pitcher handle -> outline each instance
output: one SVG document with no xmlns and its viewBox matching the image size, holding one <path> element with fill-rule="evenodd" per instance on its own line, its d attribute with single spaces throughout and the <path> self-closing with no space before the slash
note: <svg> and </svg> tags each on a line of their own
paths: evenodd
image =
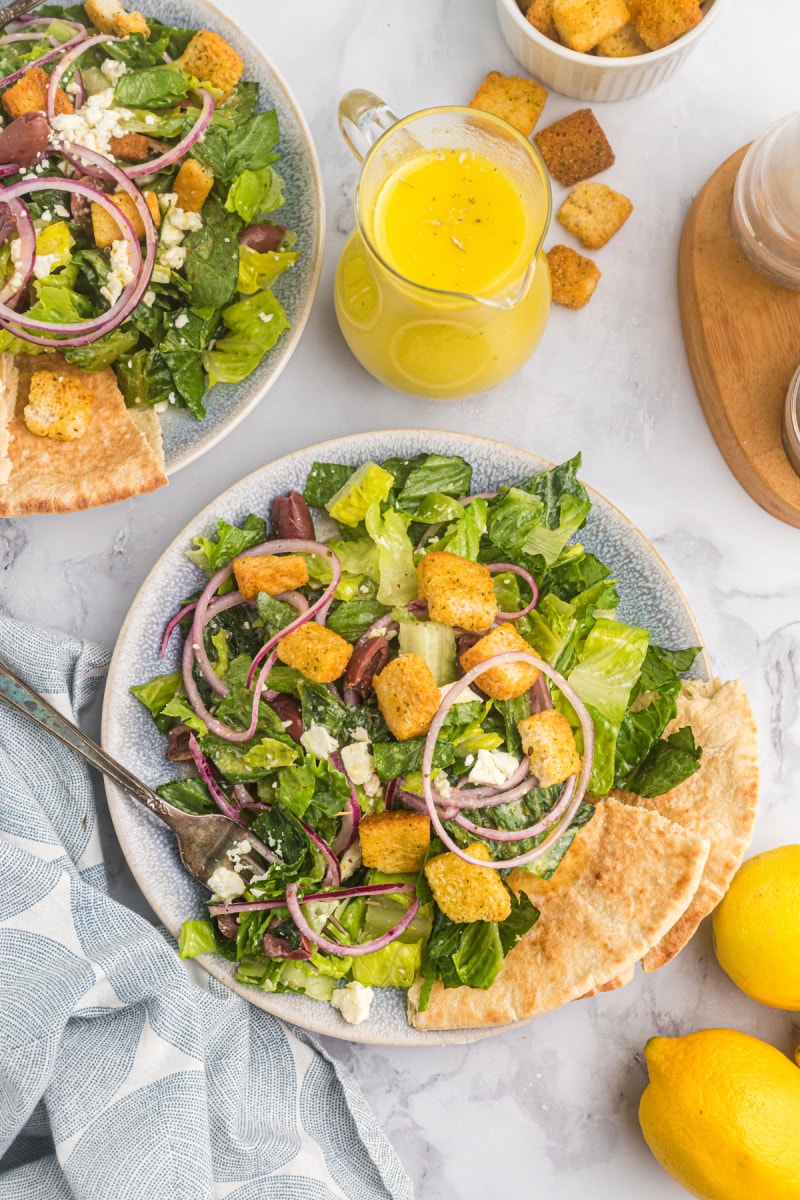
<svg viewBox="0 0 800 1200">
<path fill-rule="evenodd" d="M 369 150 L 387 130 L 397 123 L 399 118 L 392 112 L 384 101 L 370 90 L 356 89 L 348 92 L 341 98 L 338 111 L 339 127 L 346 142 L 358 160 L 362 161 Z"/>
</svg>

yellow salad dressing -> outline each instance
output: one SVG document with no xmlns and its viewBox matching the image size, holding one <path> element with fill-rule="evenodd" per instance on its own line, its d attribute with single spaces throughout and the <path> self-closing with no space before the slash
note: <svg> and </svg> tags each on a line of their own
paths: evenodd
<svg viewBox="0 0 800 1200">
<path fill-rule="evenodd" d="M 527 359 L 543 331 L 550 307 L 550 285 L 545 257 L 540 253 L 532 280 L 525 281 L 548 217 L 546 189 L 541 189 L 539 209 L 532 205 L 510 170 L 474 149 L 448 148 L 408 156 L 383 180 L 366 212 L 362 193 L 361 224 L 373 254 L 357 228 L 345 246 L 337 272 L 335 295 L 338 318 L 348 344 L 365 367 L 383 381 L 402 390 L 434 398 L 449 398 L 482 392 L 513 373 Z"/>
</svg>

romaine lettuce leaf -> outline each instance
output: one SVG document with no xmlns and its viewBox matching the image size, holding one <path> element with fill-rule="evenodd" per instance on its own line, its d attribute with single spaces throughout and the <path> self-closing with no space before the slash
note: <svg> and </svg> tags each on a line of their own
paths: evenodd
<svg viewBox="0 0 800 1200">
<path fill-rule="evenodd" d="M 393 476 L 372 461 L 367 461 L 360 466 L 347 480 L 339 490 L 325 503 L 325 507 L 333 519 L 354 529 L 364 520 L 368 510 L 373 503 L 378 504 L 386 500 L 394 482 Z"/>
<path fill-rule="evenodd" d="M 251 513 L 240 526 L 233 526 L 223 520 L 218 520 L 216 539 L 199 536 L 192 538 L 193 548 L 186 552 L 186 557 L 210 577 L 221 567 L 246 550 L 266 541 L 266 525 L 265 520 Z"/>
<path fill-rule="evenodd" d="M 375 501 L 367 509 L 365 520 L 366 529 L 378 549 L 380 579 L 377 598 L 380 602 L 392 606 L 405 604 L 417 596 L 417 587 L 413 548 L 407 532 L 409 518 L 389 508 L 381 515 L 379 503 Z"/>
<path fill-rule="evenodd" d="M 182 811 L 196 815 L 206 815 L 219 812 L 218 807 L 212 798 L 206 785 L 200 779 L 190 778 L 183 780 L 174 781 L 158 786 L 156 792 L 166 801 Z"/>
<path fill-rule="evenodd" d="M 229 306 L 222 311 L 222 319 L 229 332 L 217 342 L 214 349 L 203 351 L 203 364 L 208 374 L 210 386 L 219 382 L 238 383 L 255 369 L 263 357 L 276 343 L 283 332 L 289 328 L 289 321 L 283 308 L 271 291 L 267 289 Z M 236 275 L 238 278 L 238 254 L 236 260 Z"/>
<path fill-rule="evenodd" d="M 428 621 L 401 622 L 399 630 L 399 645 L 401 653 L 413 653 L 419 655 L 426 661 L 432 672 L 436 683 L 440 687 L 456 680 L 456 641 L 453 629 L 436 621 Z"/>
<path fill-rule="evenodd" d="M 230 215 L 212 193 L 204 204 L 202 226 L 188 234 L 184 242 L 187 252 L 184 271 L 191 290 L 191 305 L 195 308 L 223 309 L 232 299 L 236 291 L 239 269 L 238 236 L 241 225 L 237 217 Z"/>
<path fill-rule="evenodd" d="M 421 966 L 423 947 L 422 942 L 409 943 L 397 940 L 380 950 L 353 959 L 352 972 L 353 979 L 366 986 L 410 988 Z"/>
<path fill-rule="evenodd" d="M 232 743 L 208 733 L 200 742 L 202 750 L 212 761 L 224 778 L 232 783 L 244 783 L 262 779 L 279 768 L 293 764 L 299 753 L 294 747 L 276 739 L 265 737 L 253 743 Z"/>
<path fill-rule="evenodd" d="M 307 503 L 312 507 L 323 508 L 335 493 L 342 489 L 347 481 L 355 473 L 355 468 L 347 465 L 318 462 L 313 462 L 303 491 L 303 495 Z"/>
<path fill-rule="evenodd" d="M 148 710 L 154 718 L 159 715 L 170 701 L 183 690 L 182 672 L 178 670 L 171 673 L 159 675 L 148 681 L 141 684 L 131 686 L 129 690 Z"/>
<path fill-rule="evenodd" d="M 477 562 L 482 537 L 486 530 L 488 505 L 486 499 L 476 498 L 464 506 L 462 515 L 458 521 L 449 527 L 444 538 L 436 544 L 436 548 Z"/>
<path fill-rule="evenodd" d="M 282 206 L 284 199 L 282 191 L 284 181 L 271 166 L 266 166 L 258 170 L 246 169 L 234 179 L 228 190 L 225 205 L 227 211 L 238 214 L 246 224 L 250 224 L 258 216 L 264 216 Z"/>
<path fill-rule="evenodd" d="M 186 98 L 194 82 L 179 66 L 171 64 L 132 70 L 120 77 L 115 86 L 114 97 L 115 106 L 124 108 L 133 107 L 150 109 L 164 107 Z"/>
<path fill-rule="evenodd" d="M 664 739 L 656 742 L 645 759 L 634 772 L 628 783 L 628 789 L 645 798 L 657 797 L 672 789 L 699 770 L 703 749 L 695 744 L 693 733 L 689 726 L 684 726 Z"/>
<path fill-rule="evenodd" d="M 246 245 L 239 245 L 239 270 L 237 286 L 239 293 L 250 295 L 273 284 L 277 278 L 300 258 L 300 251 L 283 250 L 260 253 Z"/>
<path fill-rule="evenodd" d="M 179 957 L 184 960 L 208 953 L 217 953 L 232 961 L 236 959 L 234 943 L 228 939 L 223 938 L 211 920 L 193 920 L 183 922 L 178 943 Z"/>
<path fill-rule="evenodd" d="M 388 606 L 382 604 L 373 597 L 357 597 L 340 604 L 333 609 L 326 622 L 329 628 L 351 643 L 355 643 L 375 621 L 390 611 Z"/>
<path fill-rule="evenodd" d="M 372 749 L 376 771 L 381 781 L 385 782 L 421 769 L 425 743 L 423 739 L 409 739 L 402 742 L 385 743 L 381 742 L 373 742 Z M 454 763 L 455 755 L 452 745 L 448 742 L 440 740 L 437 744 L 433 758 L 433 767 L 446 767 Z"/>
<path fill-rule="evenodd" d="M 397 501 L 398 507 L 406 509 L 413 509 L 431 493 L 441 493 L 451 497 L 460 498 L 469 494 L 471 484 L 472 468 L 464 459 L 458 456 L 444 456 L 437 454 L 429 454 L 419 463 L 412 468 L 404 480 Z"/>
</svg>

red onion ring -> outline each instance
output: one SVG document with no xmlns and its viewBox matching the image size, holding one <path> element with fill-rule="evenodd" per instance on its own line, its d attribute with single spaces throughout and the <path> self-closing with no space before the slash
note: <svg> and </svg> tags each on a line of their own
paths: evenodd
<svg viewBox="0 0 800 1200">
<path fill-rule="evenodd" d="M 533 825 L 521 830 L 513 831 L 490 828 L 473 823 L 460 814 L 454 818 L 454 822 L 469 832 L 492 841 L 505 842 L 516 842 L 537 836 L 556 823 L 568 808 L 573 794 L 577 777 L 573 775 L 568 779 L 556 804 L 538 821 Z"/>
<path fill-rule="evenodd" d="M 313 828 L 305 822 L 298 818 L 300 824 L 311 841 L 322 854 L 326 862 L 326 871 L 321 886 L 338 886 L 341 881 L 341 873 L 338 860 L 330 847 Z"/>
<path fill-rule="evenodd" d="M 298 613 L 306 613 L 309 607 L 309 602 L 306 597 L 296 590 L 292 590 L 279 594 L 275 598 L 294 607 Z"/>
<path fill-rule="evenodd" d="M 86 38 L 85 30 L 65 43 L 60 43 L 42 56 L 0 80 L 0 89 L 4 89 L 21 78 L 32 68 L 46 64 L 59 57 L 64 51 L 84 42 Z"/>
<path fill-rule="evenodd" d="M 536 683 L 529 689 L 529 698 L 532 714 L 553 708 L 552 700 L 544 675 L 540 675 L 537 679 Z"/>
<path fill-rule="evenodd" d="M 523 757 L 516 771 L 501 785 L 497 787 L 491 786 L 479 786 L 469 789 L 462 785 L 453 789 L 453 795 L 458 794 L 470 800 L 469 804 L 462 804 L 454 799 L 453 803 L 458 803 L 463 807 L 479 807 L 472 801 L 478 801 L 489 797 L 493 797 L 500 793 L 504 793 L 514 789 L 525 780 L 528 775 L 529 765 L 527 758 Z"/>
<path fill-rule="evenodd" d="M 196 608 L 197 601 L 193 601 L 180 610 L 169 622 L 165 629 L 161 644 L 160 653 L 160 657 L 163 659 L 166 653 L 171 636 L 185 616 Z"/>
<path fill-rule="evenodd" d="M 203 136 L 210 125 L 214 110 L 214 101 L 210 93 L 204 89 L 200 88 L 195 90 L 202 99 L 202 106 L 195 124 L 184 138 L 157 158 L 125 167 L 125 172 L 131 179 L 153 174 L 172 165 L 184 156 Z"/>
<path fill-rule="evenodd" d="M 558 838 L 568 826 L 583 799 L 591 775 L 594 743 L 594 727 L 590 716 L 578 694 L 564 678 L 547 663 L 531 653 L 523 651 L 511 651 L 493 656 L 470 670 L 450 688 L 433 719 L 426 738 L 422 764 L 423 795 L 429 817 L 438 835 L 447 847 L 465 861 L 475 865 L 499 869 L 524 865 L 541 856 Z M 584 741 L 584 757 L 576 788 L 561 823 L 547 835 L 534 849 L 512 859 L 486 862 L 468 855 L 450 836 L 444 827 L 437 811 L 432 789 L 431 774 L 433 756 L 438 735 L 446 715 L 458 694 L 480 674 L 489 668 L 522 661 L 536 667 L 551 679 L 573 707 L 580 722 Z"/>
<path fill-rule="evenodd" d="M 209 763 L 202 751 L 195 735 L 191 733 L 188 740 L 189 749 L 201 779 L 206 785 L 213 799 L 222 813 L 247 830 L 246 825 L 236 808 L 227 799 L 215 780 Z"/>
<path fill-rule="evenodd" d="M 387 632 L 399 630 L 399 623 L 392 618 L 391 613 L 387 613 L 372 623 L 354 645 L 354 652 L 360 647 L 375 636 L 386 636 L 377 632 L 385 629 Z"/>
<path fill-rule="evenodd" d="M 394 894 L 410 894 L 415 890 L 411 884 L 387 883 L 383 884 L 369 884 L 340 889 L 334 892 L 322 892 L 304 895 L 301 903 L 339 901 L 355 898 Z M 275 898 L 262 901 L 238 902 L 209 907 L 209 914 L 213 916 L 272 909 L 286 906 L 285 898 Z"/>
<path fill-rule="evenodd" d="M 330 761 L 334 768 L 346 777 L 350 783 L 350 796 L 348 800 L 348 807 L 342 815 L 340 829 L 330 846 L 335 856 L 339 856 L 347 850 L 353 843 L 356 837 L 361 815 L 361 811 L 354 785 L 349 779 L 341 756 L 338 751 L 330 754 Z"/>
<path fill-rule="evenodd" d="M 0 45 L 10 44 L 25 41 L 31 41 L 44 40 L 46 37 L 50 42 L 51 46 L 59 46 L 63 45 L 55 38 L 47 35 L 43 32 L 37 32 L 33 31 L 29 33 L 20 32 L 7 34 L 0 38 Z"/>
<path fill-rule="evenodd" d="M 304 917 L 298 895 L 298 884 L 288 884 L 286 891 L 286 905 L 295 924 L 302 934 L 321 949 L 339 957 L 358 957 L 373 953 L 384 948 L 399 937 L 411 924 L 419 909 L 419 900 L 414 896 L 410 905 L 400 921 L 384 935 L 369 942 L 357 944 L 341 944 L 330 940 L 317 933 Z M 304 897 L 302 903 L 308 903 L 308 898 Z"/>
<path fill-rule="evenodd" d="M 539 595 L 538 586 L 533 576 L 525 569 L 513 563 L 495 563 L 488 566 L 490 573 L 509 572 L 521 577 L 531 589 L 532 599 L 524 608 L 516 612 L 510 613 L 498 611 L 498 618 L 503 621 L 508 621 L 523 617 L 533 610 L 537 606 Z"/>
<path fill-rule="evenodd" d="M 26 206 L 19 199 L 9 199 L 8 206 L 17 223 L 17 233 L 20 240 L 21 262 L 23 266 L 23 278 L 18 288 L 12 290 L 11 281 L 16 273 L 16 266 L 11 278 L 0 292 L 0 303 L 12 308 L 23 296 L 33 273 L 36 251 L 36 235 L 34 225 Z M 12 172 L 16 169 L 12 166 Z"/>
<path fill-rule="evenodd" d="M 57 92 L 62 78 L 73 62 L 87 50 L 96 45 L 119 42 L 125 40 L 105 34 L 98 34 L 85 39 L 85 35 L 62 45 L 63 49 L 67 51 L 52 73 L 48 82 L 46 98 L 46 115 L 51 123 L 56 114 L 55 109 Z M 4 80 L 0 85 L 4 86 Z"/>
</svg>

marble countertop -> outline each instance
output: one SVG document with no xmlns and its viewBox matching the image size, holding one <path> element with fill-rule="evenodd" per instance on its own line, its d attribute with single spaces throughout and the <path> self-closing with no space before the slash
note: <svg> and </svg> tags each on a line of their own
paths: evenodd
<svg viewBox="0 0 800 1200">
<path fill-rule="evenodd" d="M 753 850 L 800 839 L 800 533 L 768 516 L 741 490 L 721 458 L 700 411 L 683 349 L 677 308 L 676 267 L 680 228 L 694 194 L 723 159 L 797 105 L 796 94 L 796 0 L 772 0 L 766 17 L 745 0 L 732 0 L 676 76 L 644 97 L 595 109 L 618 158 L 604 179 L 634 200 L 635 212 L 619 236 L 597 255 L 603 278 L 589 306 L 579 313 L 556 308 L 539 351 L 517 377 L 483 398 L 438 405 L 398 395 L 374 382 L 351 358 L 338 333 L 331 300 L 336 258 L 351 224 L 356 165 L 336 131 L 336 103 L 341 92 L 357 86 L 375 89 L 401 114 L 429 105 L 467 102 L 487 69 L 516 70 L 497 28 L 493 0 L 338 0 L 334 3 L 228 0 L 226 10 L 260 41 L 292 86 L 313 130 L 322 165 L 329 212 L 327 253 L 318 301 L 296 355 L 262 405 L 219 446 L 175 477 L 167 491 L 112 508 L 67 516 L 0 522 L 0 608 L 13 615 L 112 646 L 129 605 L 152 563 L 192 514 L 235 480 L 280 454 L 337 434 L 393 427 L 447 428 L 509 441 L 557 461 L 584 450 L 583 478 L 622 509 L 655 545 L 682 584 L 718 675 L 744 679 L 760 725 L 764 790 Z M 649 1200 L 676 1200 L 686 1194 L 655 1164 L 640 1135 L 635 1111 L 646 1080 L 642 1051 L 647 1037 L 721 1025 L 743 1029 L 789 1051 L 800 1037 L 798 1017 L 758 1007 L 736 990 L 716 964 L 707 921 L 677 961 L 617 992 L 572 1005 L 527 1027 L 466 1047 L 394 1051 L 327 1040 L 329 1050 L 350 1065 L 425 1200 L 526 1200 L 535 1190 L 563 1200 L 648 1194 Z M 113 893 L 140 912 L 147 911 L 107 824 L 104 846 Z M 548 123 L 583 105 L 552 93 L 543 120 Z"/>
</svg>

